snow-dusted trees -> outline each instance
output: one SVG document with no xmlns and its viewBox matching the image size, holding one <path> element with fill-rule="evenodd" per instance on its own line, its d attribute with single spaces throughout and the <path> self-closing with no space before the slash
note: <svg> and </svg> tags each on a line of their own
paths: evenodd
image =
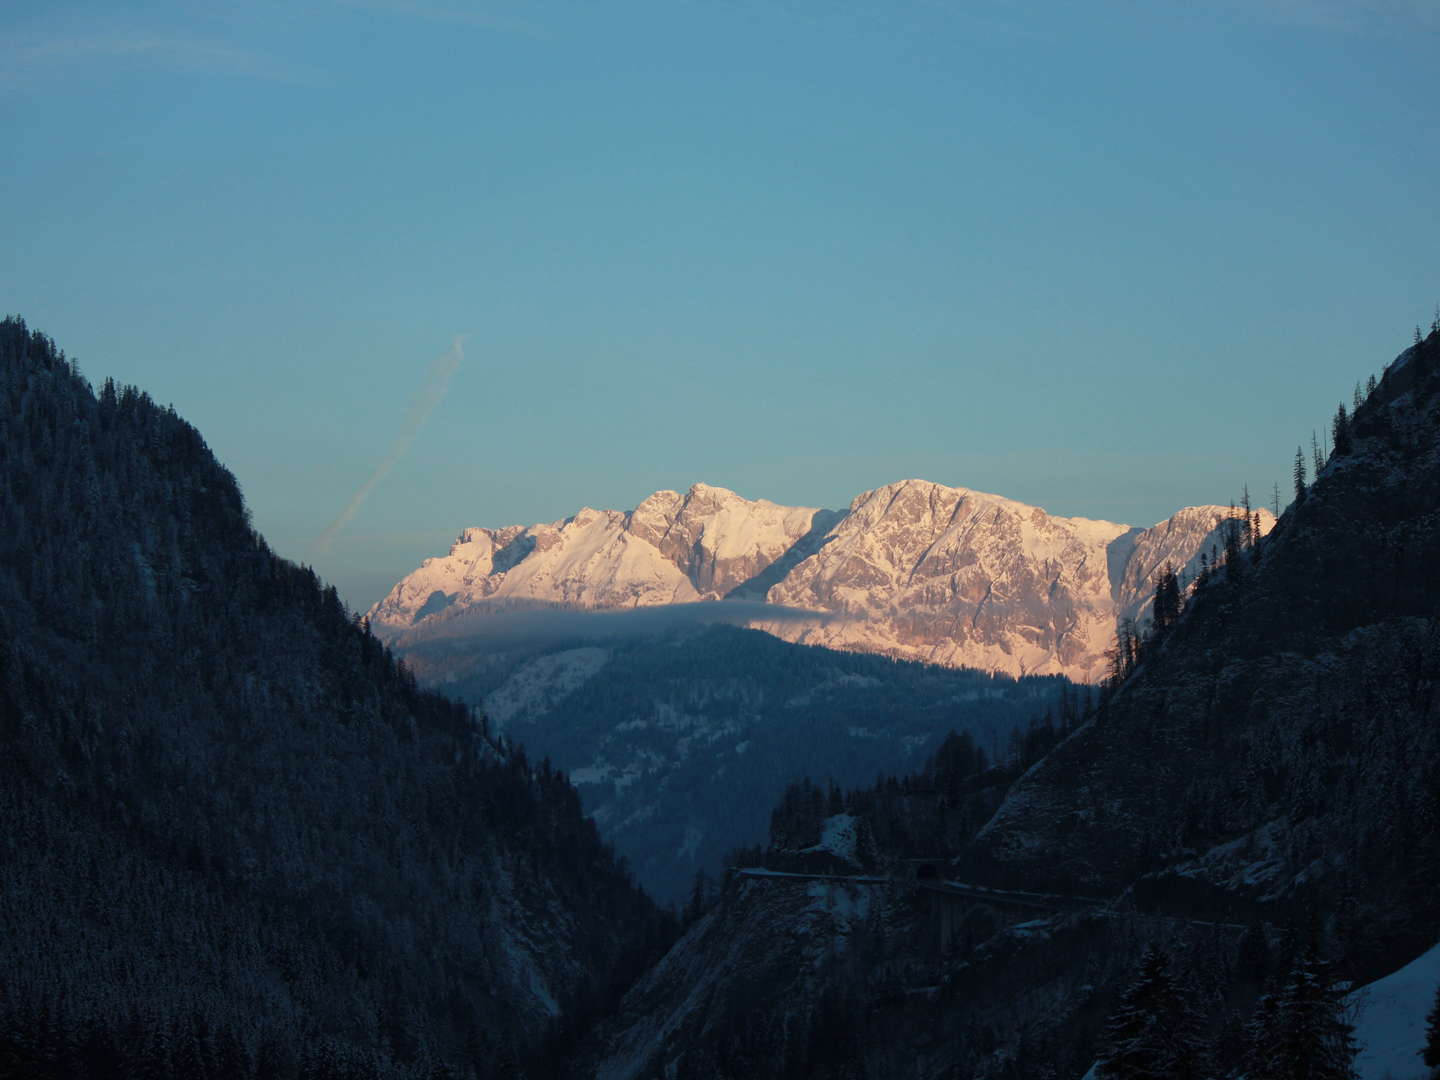
<svg viewBox="0 0 1440 1080">
<path fill-rule="evenodd" d="M 1104 1080 L 1208 1080 L 1211 1073 L 1204 1021 L 1187 990 L 1172 970 L 1169 955 L 1153 944 L 1145 952 L 1136 979 L 1121 996 L 1119 1006 L 1107 1023 L 1103 1046 L 1097 1062 L 1096 1075 Z"/>
<path fill-rule="evenodd" d="M 1242 1071 L 1248 1080 L 1354 1080 L 1356 1047 L 1344 997 L 1349 985 L 1337 979 L 1330 966 L 1312 944 L 1301 953 L 1278 989 L 1260 998 L 1250 1025 L 1248 1050 Z"/>
</svg>

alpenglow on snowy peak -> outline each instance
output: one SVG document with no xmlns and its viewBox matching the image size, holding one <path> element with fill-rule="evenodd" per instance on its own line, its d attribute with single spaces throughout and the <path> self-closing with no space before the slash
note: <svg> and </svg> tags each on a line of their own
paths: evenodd
<svg viewBox="0 0 1440 1080">
<path fill-rule="evenodd" d="M 1081 681 L 1101 678 L 1119 620 L 1145 617 L 1157 572 L 1167 561 L 1193 577 L 1202 553 L 1220 544 L 1219 522 L 1233 512 L 1227 506 L 1190 507 L 1146 530 L 1106 521 L 1052 516 L 1039 508 L 990 494 L 910 478 L 862 493 L 844 511 L 782 506 L 702 483 L 685 492 L 656 491 L 631 512 L 584 510 L 550 524 L 465 529 L 446 556 L 427 559 L 368 612 L 375 631 L 403 648 L 406 638 L 466 613 L 474 616 L 533 608 L 603 611 L 702 601 L 747 599 L 827 616 L 751 621 L 785 640 L 1017 674 L 1060 673 Z M 1261 532 L 1268 532 L 1275 518 L 1260 510 Z"/>
</svg>

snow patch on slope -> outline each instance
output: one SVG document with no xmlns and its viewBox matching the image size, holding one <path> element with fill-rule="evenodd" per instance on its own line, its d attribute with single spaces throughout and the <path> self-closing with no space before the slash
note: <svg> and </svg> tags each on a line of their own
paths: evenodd
<svg viewBox="0 0 1440 1080">
<path fill-rule="evenodd" d="M 858 866 L 857 849 L 858 835 L 857 831 L 858 821 L 853 814 L 837 814 L 829 817 L 823 822 L 820 842 L 803 850 L 803 853 L 827 853 Z"/>
<path fill-rule="evenodd" d="M 1350 995 L 1350 1001 L 1357 1006 L 1356 1039 L 1361 1049 L 1355 1064 L 1362 1080 L 1427 1080 L 1430 1074 L 1420 1055 L 1425 1039 L 1426 1017 L 1435 1000 L 1436 989 L 1440 982 L 1440 944 L 1402 968 Z"/>
<path fill-rule="evenodd" d="M 540 713 L 546 711 L 600 671 L 612 656 L 609 650 L 597 647 L 583 647 L 538 657 L 522 665 L 502 686 L 487 697 L 484 709 L 497 731 L 504 731 L 515 719 L 523 719 L 527 713 Z"/>
</svg>

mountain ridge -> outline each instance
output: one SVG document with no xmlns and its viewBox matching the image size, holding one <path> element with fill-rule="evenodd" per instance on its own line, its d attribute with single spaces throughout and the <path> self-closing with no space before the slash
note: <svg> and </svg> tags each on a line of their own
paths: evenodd
<svg viewBox="0 0 1440 1080">
<path fill-rule="evenodd" d="M 1105 654 L 1121 621 L 1145 618 L 1155 575 L 1166 561 L 1193 578 L 1203 552 L 1219 545 L 1218 521 L 1237 512 L 1233 507 L 1188 507 L 1146 529 L 1083 517 L 1062 517 L 1003 496 L 911 478 L 859 493 L 845 510 L 785 506 L 705 483 L 650 494 L 631 511 L 584 509 L 552 523 L 464 528 L 446 555 L 427 559 L 368 611 L 375 632 L 402 650 L 413 631 L 464 611 L 481 614 L 534 606 L 595 611 L 743 598 L 840 617 L 820 621 L 755 619 L 751 624 L 786 640 L 1010 674 L 1058 674 L 1094 682 L 1106 672 Z M 1273 514 L 1255 510 L 1262 535 L 1274 522 Z"/>
</svg>

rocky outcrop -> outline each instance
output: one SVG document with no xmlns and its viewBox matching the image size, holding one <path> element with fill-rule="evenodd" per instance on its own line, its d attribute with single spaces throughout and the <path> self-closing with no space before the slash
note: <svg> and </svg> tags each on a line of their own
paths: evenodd
<svg viewBox="0 0 1440 1080">
<path fill-rule="evenodd" d="M 820 549 L 769 591 L 768 599 L 779 604 L 837 613 L 845 617 L 820 625 L 775 626 L 773 633 L 809 643 L 897 654 L 930 662 L 1023 673 L 1062 672 L 1086 679 L 1100 670 L 1104 650 L 1114 639 L 1114 610 L 1104 548 L 1129 528 L 1109 522 L 1053 517 L 1039 509 L 996 496 L 908 479 L 860 495 Z"/>
</svg>

